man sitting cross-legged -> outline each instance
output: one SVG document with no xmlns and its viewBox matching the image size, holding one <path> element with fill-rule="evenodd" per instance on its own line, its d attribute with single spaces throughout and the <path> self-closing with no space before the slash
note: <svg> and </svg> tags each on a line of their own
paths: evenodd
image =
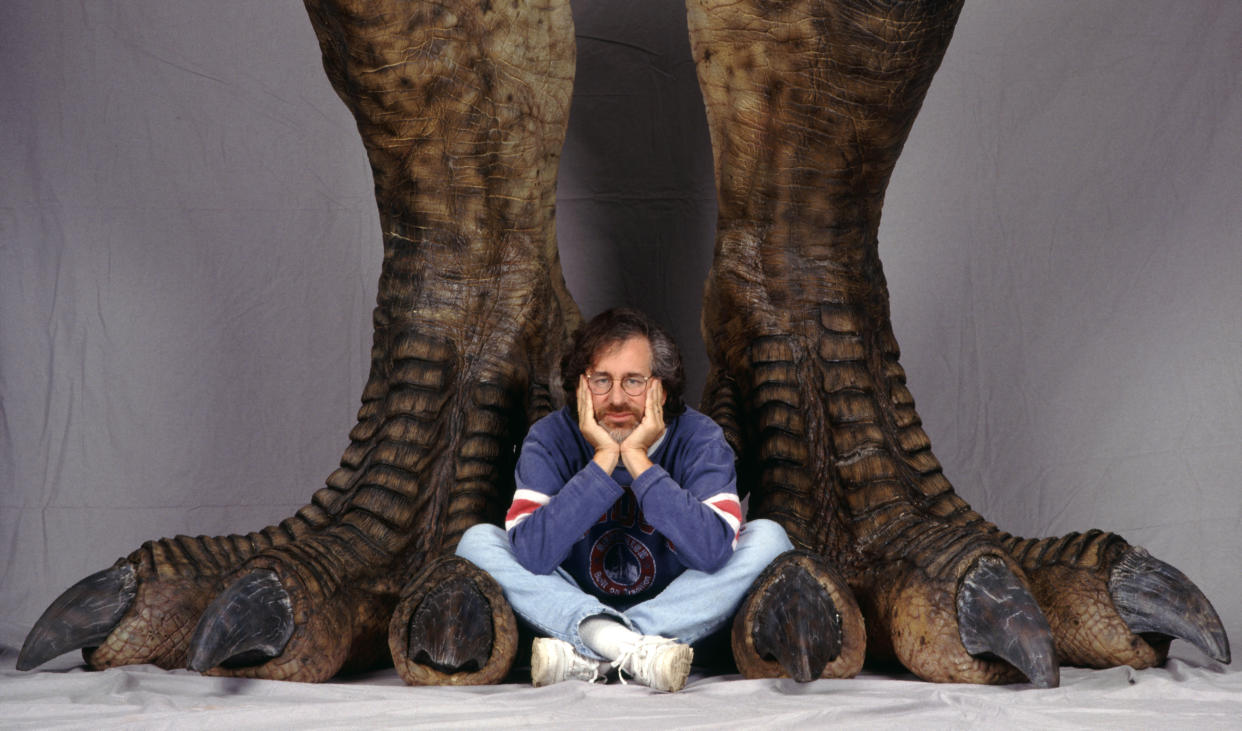
<svg viewBox="0 0 1242 731">
<path fill-rule="evenodd" d="M 531 680 L 536 687 L 570 679 L 593 681 L 615 668 L 623 682 L 628 677 L 658 690 L 677 691 L 685 685 L 693 655 L 691 645 L 727 624 L 754 580 L 775 557 L 793 548 L 780 525 L 759 519 L 742 528 L 733 454 L 716 423 L 682 403 L 684 376 L 678 349 L 668 334 L 641 312 L 618 308 L 599 315 L 577 332 L 562 370 L 567 393 L 576 393 L 576 408 L 566 407 L 534 423 L 522 447 L 516 470 L 516 491 L 503 530 L 491 525 L 476 525 L 462 536 L 456 552 L 492 575 L 515 611 L 541 635 L 532 646 Z"/>
</svg>

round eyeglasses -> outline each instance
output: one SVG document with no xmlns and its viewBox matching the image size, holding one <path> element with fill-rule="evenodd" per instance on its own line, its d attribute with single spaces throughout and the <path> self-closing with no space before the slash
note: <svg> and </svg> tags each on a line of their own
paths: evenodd
<svg viewBox="0 0 1242 731">
<path fill-rule="evenodd" d="M 614 381 L 612 377 L 606 374 L 588 374 L 587 379 L 588 388 L 594 395 L 606 395 L 612 390 Z M 621 390 L 628 395 L 634 397 L 642 395 L 646 388 L 649 377 L 635 376 L 627 376 L 620 379 Z"/>
</svg>

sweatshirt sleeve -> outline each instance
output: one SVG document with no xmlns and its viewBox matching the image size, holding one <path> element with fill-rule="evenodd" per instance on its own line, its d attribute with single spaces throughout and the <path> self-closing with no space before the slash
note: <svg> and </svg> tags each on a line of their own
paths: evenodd
<svg viewBox="0 0 1242 731">
<path fill-rule="evenodd" d="M 651 466 L 635 480 L 632 487 L 646 521 L 667 538 L 681 562 L 690 568 L 711 573 L 722 567 L 733 553 L 741 523 L 741 508 L 737 495 L 733 453 L 721 435 L 716 439 L 705 438 L 686 452 L 673 468 L 681 483 L 659 464 Z"/>
<path fill-rule="evenodd" d="M 520 452 L 516 472 L 516 491 L 505 521 L 505 528 L 516 558 L 523 567 L 535 574 L 550 574 L 566 559 L 574 544 L 624 493 L 624 489 L 592 460 L 575 473 L 563 454 L 556 454 L 546 446 L 541 435 L 532 430 Z"/>
</svg>

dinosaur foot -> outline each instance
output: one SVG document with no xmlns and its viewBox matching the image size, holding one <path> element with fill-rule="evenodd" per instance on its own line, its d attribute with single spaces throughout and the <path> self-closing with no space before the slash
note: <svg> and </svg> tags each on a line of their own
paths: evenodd
<svg viewBox="0 0 1242 731">
<path fill-rule="evenodd" d="M 852 594 L 838 574 L 820 557 L 804 551 L 791 551 L 782 555 L 760 575 L 735 616 L 732 632 L 733 654 L 740 672 L 747 678 L 790 677 L 802 683 L 818 678 L 852 677 L 861 669 L 865 647 L 865 634 L 861 612 Z"/>
<path fill-rule="evenodd" d="M 406 588 L 389 624 L 389 648 L 399 674 L 410 685 L 480 685 L 500 682 L 508 673 L 514 661 L 518 644 L 516 619 L 498 584 L 488 575 L 466 560 L 455 557 L 444 557 L 423 570 Z"/>
</svg>

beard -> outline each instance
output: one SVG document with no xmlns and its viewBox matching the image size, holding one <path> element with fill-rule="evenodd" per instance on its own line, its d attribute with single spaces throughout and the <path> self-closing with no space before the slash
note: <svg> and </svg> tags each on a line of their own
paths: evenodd
<svg viewBox="0 0 1242 731">
<path fill-rule="evenodd" d="M 642 411 L 635 409 L 622 407 L 620 408 L 606 408 L 595 413 L 596 420 L 604 429 L 614 441 L 620 444 L 636 429 L 642 418 Z M 610 414 L 625 414 L 633 417 L 633 424 L 628 426 L 610 426 L 606 418 Z"/>
</svg>

